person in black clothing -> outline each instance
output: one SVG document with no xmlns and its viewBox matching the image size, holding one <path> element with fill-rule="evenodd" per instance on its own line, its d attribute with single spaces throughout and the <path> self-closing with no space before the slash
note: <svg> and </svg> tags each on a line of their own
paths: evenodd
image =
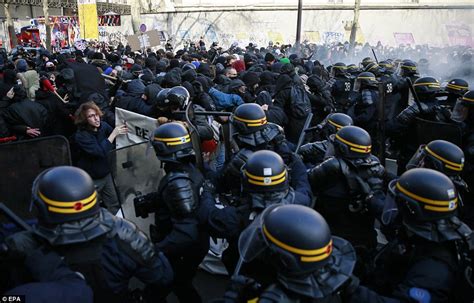
<svg viewBox="0 0 474 303">
<path fill-rule="evenodd" d="M 415 168 L 403 173 L 399 179 L 391 181 L 388 194 L 382 221 L 397 230 L 396 237 L 382 248 L 372 262 L 373 273 L 360 282 L 368 287 L 360 286 L 352 295 L 350 303 L 397 302 L 471 302 L 474 294 L 472 287 L 467 285 L 469 276 L 464 274 L 469 261 L 465 259 L 468 253 L 474 249 L 473 234 L 472 230 L 455 216 L 459 202 L 455 186 L 448 177 L 437 171 L 424 168 Z"/>
<path fill-rule="evenodd" d="M 40 80 L 40 89 L 37 90 L 35 96 L 35 101 L 42 105 L 46 108 L 48 112 L 48 116 L 47 123 L 45 129 L 45 135 L 62 135 L 66 137 L 70 137 L 74 133 L 75 129 L 72 117 L 73 112 L 70 106 L 58 98 L 53 92 L 49 91 L 45 85 L 45 81 L 49 81 L 44 78 Z"/>
<path fill-rule="evenodd" d="M 126 125 L 119 125 L 113 129 L 109 124 L 101 120 L 102 113 L 96 104 L 92 102 L 88 102 L 81 105 L 76 112 L 75 122 L 78 128 L 77 132 L 73 135 L 73 147 L 77 148 L 78 155 L 77 156 L 76 165 L 90 174 L 98 188 L 100 198 L 106 207 L 115 215 L 120 207 L 117 195 L 114 187 L 109 165 L 107 160 L 108 154 L 114 147 L 113 142 L 117 136 L 126 134 L 128 130 Z"/>
<path fill-rule="evenodd" d="M 339 130 L 332 141 L 335 155 L 308 171 L 308 177 L 314 193 L 317 197 L 315 208 L 324 216 L 332 228 L 334 234 L 343 237 L 351 242 L 360 253 L 376 247 L 376 233 L 374 229 L 374 219 L 380 214 L 384 197 L 384 184 L 385 170 L 378 158 L 371 154 L 371 137 L 364 129 L 354 126 L 346 126 Z M 366 253 L 360 257 L 367 257 Z"/>
<path fill-rule="evenodd" d="M 344 239 L 332 235 L 330 228 L 324 218 L 318 213 L 312 209 L 301 205 L 277 205 L 270 205 L 248 228 L 243 231 L 239 239 L 239 249 L 242 260 L 251 264 L 258 264 L 260 268 L 265 268 L 265 272 L 259 272 L 267 277 L 268 282 L 252 274 L 240 273 L 232 277 L 232 281 L 222 299 L 214 301 L 228 303 L 247 302 L 251 299 L 257 297 L 259 303 L 300 302 L 346 302 L 358 286 L 358 279 L 352 274 L 356 261 L 356 253 L 350 243 Z"/>
<path fill-rule="evenodd" d="M 130 302 L 130 295 L 128 287 L 131 278 L 135 277 L 145 284 L 143 295 L 146 301 L 163 299 L 165 294 L 159 290 L 169 286 L 173 278 L 173 273 L 167 258 L 150 241 L 148 237 L 131 222 L 113 215 L 104 208 L 99 207 L 98 195 L 91 177 L 82 169 L 70 166 L 58 166 L 41 172 L 34 181 L 32 189 L 32 202 L 38 214 L 38 224 L 30 231 L 19 232 L 4 240 L 11 254 L 21 258 L 28 255 L 33 249 L 43 249 L 47 252 L 51 250 L 60 255 L 71 269 L 81 273 L 85 278 L 89 286 L 93 289 L 95 302 L 105 302 L 120 303 Z"/>
<path fill-rule="evenodd" d="M 209 247 L 209 236 L 200 226 L 197 217 L 201 187 L 204 178 L 200 171 L 195 167 L 195 155 L 189 133 L 183 125 L 175 122 L 171 122 L 160 126 L 155 130 L 152 143 L 158 159 L 162 162 L 166 175 L 161 179 L 157 191 L 134 199 L 136 213 L 144 217 L 151 213 L 155 213 L 155 225 L 150 226 L 150 232 L 152 240 L 157 248 L 162 250 L 171 263 L 176 276 L 171 289 L 181 302 L 201 302 L 201 297 L 194 287 L 192 282 L 198 266 L 206 255 Z"/>
<path fill-rule="evenodd" d="M 40 249 L 35 249 L 27 252 L 25 260 L 25 266 L 35 281 L 16 286 L 8 291 L 4 294 L 13 296 L 24 295 L 27 302 L 35 303 L 50 302 L 74 303 L 78 302 L 89 303 L 93 303 L 93 295 L 92 290 L 87 284 L 83 277 L 80 273 L 72 271 L 58 254 L 53 251 L 49 251 L 45 252 Z"/>
</svg>

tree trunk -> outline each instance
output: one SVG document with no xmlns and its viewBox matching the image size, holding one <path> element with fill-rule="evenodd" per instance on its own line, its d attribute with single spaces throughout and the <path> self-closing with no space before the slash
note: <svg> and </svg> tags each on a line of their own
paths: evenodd
<svg viewBox="0 0 474 303">
<path fill-rule="evenodd" d="M 14 27 L 13 19 L 12 18 L 9 9 L 9 5 L 7 2 L 5 5 L 4 3 L 5 12 L 7 23 L 7 28 L 9 36 L 10 42 L 10 47 L 13 48 L 17 46 L 17 39 Z"/>
<path fill-rule="evenodd" d="M 359 16 L 360 12 L 360 8 L 361 0 L 355 0 L 354 15 L 351 31 L 350 38 L 350 43 L 351 49 L 353 49 L 355 45 L 356 39 L 357 29 L 359 25 L 358 24 Z"/>
<path fill-rule="evenodd" d="M 43 7 L 43 11 L 45 23 L 46 39 L 45 44 L 47 45 L 45 46 L 48 51 L 50 51 L 52 50 L 51 39 L 51 31 L 49 17 L 49 13 L 48 0 L 42 0 Z"/>
</svg>

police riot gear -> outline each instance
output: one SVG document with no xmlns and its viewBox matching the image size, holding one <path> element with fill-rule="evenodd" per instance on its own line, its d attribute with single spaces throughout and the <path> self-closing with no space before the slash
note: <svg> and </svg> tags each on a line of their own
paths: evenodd
<svg viewBox="0 0 474 303">
<path fill-rule="evenodd" d="M 347 74 L 347 67 L 344 63 L 338 62 L 331 66 L 331 77 L 334 77 L 342 75 L 342 76 L 346 76 Z"/>
<path fill-rule="evenodd" d="M 474 104 L 474 90 L 470 90 L 472 91 L 467 91 L 456 103 L 454 107 L 452 112 L 451 119 L 456 122 L 465 122 L 469 115 L 470 109 Z"/>
<path fill-rule="evenodd" d="M 314 164 L 318 164 L 322 162 L 326 155 L 329 145 L 328 138 L 344 127 L 347 126 L 353 125 L 353 121 L 351 117 L 345 114 L 341 113 L 332 113 L 327 116 L 326 119 L 317 126 L 317 129 L 319 129 L 319 137 L 320 141 L 318 141 L 301 146 L 298 152 L 303 158 L 303 162 L 310 162 Z"/>
<path fill-rule="evenodd" d="M 436 140 L 420 147 L 417 152 L 407 164 L 407 169 L 422 167 L 434 169 L 443 173 L 449 176 L 459 176 L 463 170 L 464 164 L 464 152 L 456 145 L 450 142 L 442 140 Z"/>
<path fill-rule="evenodd" d="M 417 67 L 416 63 L 410 60 L 406 60 L 401 63 L 400 68 L 401 76 L 404 77 L 410 77 L 410 76 L 418 74 Z"/>
<path fill-rule="evenodd" d="M 274 152 L 266 150 L 258 151 L 252 154 L 242 168 L 242 179 L 243 189 L 245 192 L 252 193 L 282 191 L 289 189 L 289 178 L 286 166 L 281 157 Z"/>
<path fill-rule="evenodd" d="M 333 142 L 335 149 L 336 155 L 339 155 L 345 158 L 353 159 L 356 158 L 363 158 L 368 157 L 371 153 L 372 144 L 370 135 L 363 129 L 359 127 L 353 126 L 347 126 L 338 131 L 334 137 Z"/>
<path fill-rule="evenodd" d="M 330 87 L 332 96 L 334 97 L 335 107 L 337 112 L 346 112 L 349 105 L 349 96 L 351 91 L 352 85 L 351 80 L 347 72 L 347 68 L 345 64 L 341 63 L 336 63 L 331 69 L 331 78 L 328 82 L 328 86 Z"/>
<path fill-rule="evenodd" d="M 265 113 L 262 108 L 258 104 L 252 103 L 244 104 L 237 107 L 230 119 L 231 123 L 238 133 L 244 135 L 248 134 L 253 133 L 264 128 L 267 123 L 267 119 Z"/>
<path fill-rule="evenodd" d="M 441 86 L 438 80 L 432 77 L 423 77 L 416 80 L 413 85 L 414 89 L 420 100 L 425 100 L 429 97 L 440 91 Z"/>
<path fill-rule="evenodd" d="M 239 239 L 239 251 L 245 262 L 249 262 L 254 260 L 268 265 L 277 272 L 276 279 L 260 294 L 260 298 L 273 302 L 286 298 L 291 301 L 301 298 L 322 299 L 335 298 L 344 291 L 342 286 L 350 280 L 355 264 L 356 255 L 351 245 L 344 239 L 332 236 L 328 225 L 323 217 L 315 211 L 307 207 L 299 205 L 275 205 L 266 209 L 247 229 L 243 231 Z"/>
<path fill-rule="evenodd" d="M 374 74 L 370 72 L 361 72 L 357 77 L 354 85 L 354 89 L 353 90 L 358 92 L 363 90 L 364 88 L 373 87 L 377 87 L 378 82 L 377 81 Z"/>
<path fill-rule="evenodd" d="M 456 78 L 449 81 L 446 86 L 446 91 L 459 97 L 463 96 L 469 89 L 469 85 L 465 80 Z"/>
</svg>

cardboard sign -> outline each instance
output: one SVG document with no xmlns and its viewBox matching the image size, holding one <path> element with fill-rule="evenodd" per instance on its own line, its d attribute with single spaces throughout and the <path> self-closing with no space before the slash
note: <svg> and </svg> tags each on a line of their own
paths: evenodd
<svg viewBox="0 0 474 303">
<path fill-rule="evenodd" d="M 152 47 L 160 45 L 161 41 L 161 35 L 159 31 L 157 30 L 152 30 L 146 32 L 142 34 L 137 34 L 128 36 L 127 39 L 128 43 L 133 51 L 140 50 L 142 50 L 149 47 Z"/>
</svg>

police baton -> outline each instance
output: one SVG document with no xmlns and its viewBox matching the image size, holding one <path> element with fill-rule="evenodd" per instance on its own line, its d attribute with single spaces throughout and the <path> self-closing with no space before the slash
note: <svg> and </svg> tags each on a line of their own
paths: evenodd
<svg viewBox="0 0 474 303">
<path fill-rule="evenodd" d="M 26 231 L 31 231 L 32 227 L 19 217 L 9 208 L 3 203 L 0 203 L 0 213 L 7 217 L 8 220 L 13 223 L 17 226 L 25 230 Z"/>
<path fill-rule="evenodd" d="M 313 112 L 309 113 L 307 117 L 303 128 L 300 135 L 297 146 L 295 150 L 295 153 L 299 153 L 298 152 L 304 141 L 306 134 L 306 130 L 308 129 L 311 122 L 312 121 L 313 113 L 311 113 Z"/>
<path fill-rule="evenodd" d="M 407 76 L 406 80 L 408 84 L 411 93 L 412 93 L 414 100 L 417 105 L 418 108 L 421 114 L 424 114 L 424 111 L 422 107 L 416 92 L 414 88 L 413 84 L 410 78 L 408 77 Z"/>
<path fill-rule="evenodd" d="M 376 54 L 373 48 L 371 48 L 372 52 L 374 56 L 374 58 L 377 64 L 380 62 L 378 60 Z"/>
</svg>

